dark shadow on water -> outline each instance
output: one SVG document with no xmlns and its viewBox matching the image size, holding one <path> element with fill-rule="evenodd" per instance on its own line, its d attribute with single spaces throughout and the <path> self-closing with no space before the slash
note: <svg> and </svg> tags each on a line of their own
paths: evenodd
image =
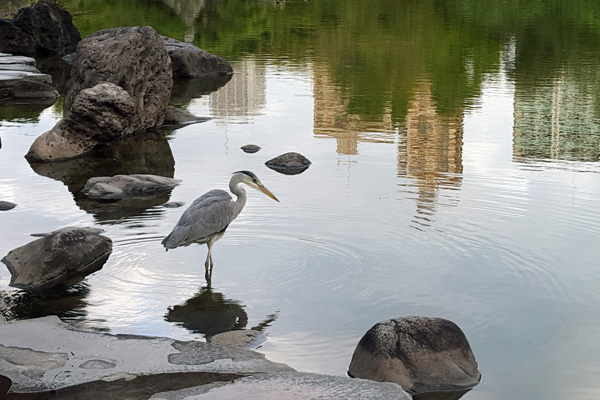
<svg viewBox="0 0 600 400">
<path fill-rule="evenodd" d="M 63 182 L 67 186 L 79 208 L 94 215 L 98 221 L 113 221 L 128 217 L 141 215 L 151 208 L 160 205 L 169 201 L 170 193 L 164 194 L 154 197 L 139 197 L 123 199 L 118 201 L 106 201 L 90 199 L 81 192 L 89 178 L 100 176 L 113 176 L 119 174 L 151 174 L 173 178 L 175 161 L 167 139 L 163 133 L 157 132 L 147 132 L 142 135 L 138 135 L 114 142 L 99 149 L 93 154 L 67 161 L 44 163 L 30 163 L 31 168 L 38 174 Z"/>
<path fill-rule="evenodd" d="M 193 333 L 201 333 L 207 338 L 223 332 L 234 330 L 240 330 L 245 328 L 248 322 L 248 316 L 241 303 L 235 300 L 226 299 L 224 295 L 207 287 L 203 287 L 195 296 L 189 299 L 183 304 L 170 307 L 165 317 L 166 321 L 175 323 L 185 328 Z"/>
<path fill-rule="evenodd" d="M 62 56 L 56 55 L 43 57 L 36 57 L 36 67 L 43 73 L 51 75 L 52 79 L 52 83 L 54 87 L 59 93 L 64 94 L 67 81 L 69 80 L 72 66 L 68 62 L 63 61 Z"/>
<path fill-rule="evenodd" d="M 151 375 L 137 376 L 132 379 L 121 379 L 109 382 L 101 380 L 90 382 L 55 390 L 33 393 L 6 393 L 12 382 L 7 378 L 0 375 L 0 398 L 8 400 L 76 399 L 82 400 L 113 399 L 146 400 L 154 394 L 178 390 L 208 384 L 214 382 L 230 382 L 243 376 L 237 374 L 229 373 L 197 372 L 184 372 L 180 373 L 163 373 Z"/>
<path fill-rule="evenodd" d="M 193 333 L 201 333 L 208 339 L 217 334 L 230 331 L 245 329 L 248 323 L 248 317 L 243 305 L 239 301 L 227 299 L 223 294 L 215 291 L 209 287 L 203 287 L 195 296 L 189 299 L 183 304 L 170 307 L 164 317 L 166 321 L 171 322 L 183 327 Z M 277 313 L 268 316 L 256 326 L 250 329 L 262 332 L 277 318 Z"/>
<path fill-rule="evenodd" d="M 40 293 L 32 293 L 20 291 L 0 293 L 2 300 L 7 309 L 0 311 L 8 321 L 15 320 L 23 320 L 44 317 L 51 315 L 55 315 L 65 322 L 82 322 L 87 315 L 86 307 L 88 306 L 86 299 L 90 292 L 89 286 L 85 283 L 80 283 L 67 288 L 63 287 L 57 288 Z"/>
<path fill-rule="evenodd" d="M 177 106 L 188 105 L 192 100 L 211 93 L 219 89 L 231 80 L 232 75 L 215 77 L 191 79 L 178 79 L 174 80 L 171 95 L 170 104 Z"/>
<path fill-rule="evenodd" d="M 457 400 L 463 397 L 463 396 L 472 389 L 466 389 L 468 390 L 452 391 L 448 391 L 427 393 L 413 394 L 413 400 Z"/>
</svg>

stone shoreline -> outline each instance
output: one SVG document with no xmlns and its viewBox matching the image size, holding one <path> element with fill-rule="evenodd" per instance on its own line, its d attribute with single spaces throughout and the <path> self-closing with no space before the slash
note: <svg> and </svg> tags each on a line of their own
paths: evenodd
<svg viewBox="0 0 600 400">
<path fill-rule="evenodd" d="M 64 398 L 95 399 L 101 392 L 104 398 L 155 399 L 307 399 L 317 398 L 338 399 L 412 399 L 398 384 L 382 383 L 360 379 L 299 372 L 284 364 L 269 361 L 260 353 L 240 348 L 195 341 L 184 342 L 168 338 L 110 334 L 73 328 L 55 316 L 35 319 L 0 323 L 0 399 Z"/>
</svg>

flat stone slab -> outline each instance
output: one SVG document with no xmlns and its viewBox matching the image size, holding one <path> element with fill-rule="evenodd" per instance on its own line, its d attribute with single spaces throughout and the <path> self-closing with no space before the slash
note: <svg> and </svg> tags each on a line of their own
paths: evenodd
<svg viewBox="0 0 600 400">
<path fill-rule="evenodd" d="M 266 336 L 261 332 L 250 329 L 244 330 L 236 330 L 219 333 L 207 339 L 209 343 L 220 345 L 252 349 L 256 348 L 266 341 Z"/>
<path fill-rule="evenodd" d="M 88 197 L 98 199 L 119 199 L 130 196 L 155 196 L 168 192 L 177 186 L 182 180 L 167 177 L 149 174 L 133 174 L 131 175 L 117 175 L 110 177 L 95 177 L 91 178 L 87 181 L 83 191 Z"/>
<path fill-rule="evenodd" d="M 298 372 L 286 365 L 269 361 L 261 354 L 248 350 L 195 341 L 183 342 L 168 338 L 110 334 L 76 329 L 60 321 L 58 317 L 52 316 L 37 319 L 0 323 L 0 399 L 4 396 L 11 380 L 13 384 L 8 393 L 17 399 L 36 393 L 39 399 L 46 392 L 57 398 L 97 399 L 100 392 L 102 398 L 161 399 L 226 399 L 230 400 L 265 399 L 305 399 L 358 400 L 393 399 L 410 400 L 411 396 L 394 383 L 382 383 L 360 379 Z"/>
<path fill-rule="evenodd" d="M 249 350 L 219 346 L 197 341 L 183 342 L 167 338 L 109 334 L 75 329 L 60 321 L 58 317 L 50 316 L 36 319 L 10 322 L 0 324 L 0 374 L 12 380 L 11 392 L 28 393 L 54 390 L 96 381 L 117 381 L 122 379 L 131 380 L 143 375 L 191 372 L 248 374 L 284 371 L 294 371 L 289 366 L 269 361 L 261 354 Z"/>
<path fill-rule="evenodd" d="M 41 73 L 35 66 L 35 59 L 30 57 L 8 55 L 10 54 L 0 53 L 0 101 L 11 101 L 15 99 L 29 99 L 34 100 L 51 98 L 53 102 L 57 98 L 59 94 L 52 86 L 52 78 L 50 75 Z"/>
<path fill-rule="evenodd" d="M 0 58 L 0 65 L 11 64 L 24 64 L 35 65 L 35 58 L 24 56 L 18 56 L 5 53 L 0 53 L 1 57 Z"/>
<path fill-rule="evenodd" d="M 22 79 L 27 78 L 30 80 L 50 85 L 52 84 L 52 80 L 50 75 L 40 73 L 40 72 L 23 71 L 13 70 L 3 70 L 1 65 L 0 68 L 0 87 L 4 87 L 15 84 Z"/>
<path fill-rule="evenodd" d="M 282 373 L 262 374 L 238 379 L 231 383 L 223 382 L 169 392 L 156 394 L 150 398 L 154 400 L 180 400 L 185 399 L 204 400 L 236 400 L 259 399 L 263 400 L 300 399 L 355 400 L 409 400 L 413 398 L 398 385 L 391 383 L 381 383 L 367 380 L 308 373 L 292 372 L 280 372 Z"/>
</svg>

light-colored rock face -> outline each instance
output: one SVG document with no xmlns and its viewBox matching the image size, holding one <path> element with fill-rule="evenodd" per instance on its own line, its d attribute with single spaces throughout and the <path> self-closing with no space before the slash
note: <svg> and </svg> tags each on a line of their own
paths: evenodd
<svg viewBox="0 0 600 400">
<path fill-rule="evenodd" d="M 167 192 L 171 190 L 181 182 L 180 180 L 161 176 L 146 174 L 134 174 L 130 175 L 116 175 L 112 177 L 95 177 L 88 180 L 83 190 L 86 195 L 92 198 L 109 199 L 117 199 L 129 196 L 149 196 Z"/>
<path fill-rule="evenodd" d="M 33 143 L 26 157 L 33 161 L 57 161 L 79 157 L 93 150 L 99 142 L 107 143 L 111 141 L 133 133 L 131 122 L 134 117 L 135 108 L 133 100 L 125 90 L 111 83 L 103 83 L 79 92 L 70 110 L 60 122 L 51 130 L 37 137 Z"/>
<path fill-rule="evenodd" d="M 411 396 L 395 384 L 382 384 L 360 379 L 352 379 L 343 377 L 306 373 L 282 373 L 262 374 L 235 380 L 233 384 L 227 384 L 221 383 L 157 394 L 151 397 L 152 400 L 181 400 L 186 399 L 205 400 L 246 400 L 250 399 L 273 400 L 294 400 L 317 399 L 340 400 L 410 400 Z"/>
<path fill-rule="evenodd" d="M 245 330 L 236 330 L 220 333 L 206 339 L 211 343 L 217 345 L 247 348 L 256 348 L 266 340 L 266 336 L 262 333 L 258 331 L 250 329 Z"/>
<path fill-rule="evenodd" d="M 70 110 L 62 121 L 62 125 L 73 135 L 85 135 L 95 139 L 105 141 L 134 133 L 133 121 L 135 117 L 135 101 L 127 91 L 113 83 L 101 83 L 92 87 L 81 90 L 75 98 Z"/>
<path fill-rule="evenodd" d="M 100 269 L 106 261 L 112 249 L 112 241 L 108 238 L 99 234 L 99 230 L 90 228 L 67 227 L 54 232 L 49 235 L 33 241 L 9 252 L 2 260 L 7 266 L 12 276 L 10 285 L 30 291 L 41 291 L 57 285 L 63 285 L 67 286 L 80 280 L 87 275 Z"/>
<path fill-rule="evenodd" d="M 213 345 L 202 342 L 181 342 L 166 338 L 156 338 L 128 335 L 116 335 L 73 329 L 54 316 L 30 320 L 9 322 L 0 324 L 0 364 L 3 375 L 11 379 L 14 392 L 27 393 L 61 389 L 88 382 L 115 382 L 120 379 L 132 380 L 153 374 L 155 382 L 148 382 L 147 385 L 160 382 L 160 374 L 174 374 L 166 378 L 171 381 L 179 379 L 177 373 L 188 373 L 237 374 L 237 377 L 248 374 L 287 371 L 294 371 L 290 367 L 267 360 L 264 355 L 247 350 Z M 103 398 L 122 398 L 117 393 Z M 81 398 L 100 398 L 96 395 Z M 76 398 L 68 396 L 58 398 Z M 194 386 L 189 384 L 180 387 Z"/>
<path fill-rule="evenodd" d="M 477 364 L 465 335 L 456 324 L 442 318 L 414 317 L 404 317 L 378 323 L 367 332 L 360 341 L 354 353 L 349 369 L 350 376 L 380 381 L 399 383 L 406 391 L 421 392 L 441 390 L 453 390 L 471 388 L 479 383 L 481 375 L 477 368 Z"/>
</svg>

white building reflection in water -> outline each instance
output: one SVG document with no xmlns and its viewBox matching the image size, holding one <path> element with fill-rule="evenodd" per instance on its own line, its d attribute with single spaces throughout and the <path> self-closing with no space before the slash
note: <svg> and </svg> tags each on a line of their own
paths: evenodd
<svg viewBox="0 0 600 400">
<path fill-rule="evenodd" d="M 314 68 L 314 137 L 330 137 L 336 140 L 338 154 L 355 155 L 359 153 L 359 142 L 384 143 L 398 143 L 397 152 L 397 160 L 398 176 L 409 178 L 403 186 L 402 190 L 413 195 L 416 202 L 416 214 L 413 219 L 414 226 L 419 227 L 431 225 L 437 207 L 440 202 L 439 190 L 446 188 L 457 189 L 461 186 L 462 160 L 463 115 L 462 111 L 454 115 L 442 115 L 438 113 L 431 92 L 431 82 L 421 81 L 415 89 L 415 95 L 409 107 L 404 124 L 394 124 L 391 105 L 384 110 L 378 121 L 364 121 L 360 115 L 352 114 L 347 111 L 347 101 L 343 100 L 338 89 L 332 82 L 331 77 L 326 68 Z M 451 191 L 444 196 L 445 204 L 455 204 L 458 200 Z"/>
<path fill-rule="evenodd" d="M 266 69 L 265 65 L 258 62 L 254 59 L 247 58 L 235 64 L 234 73 L 231 80 L 225 85 L 218 90 L 210 94 L 209 107 L 211 115 L 216 118 L 216 123 L 225 123 L 225 117 L 228 121 L 261 114 L 261 110 L 265 108 L 266 102 Z"/>
<path fill-rule="evenodd" d="M 398 172 L 400 176 L 405 176 L 412 179 L 416 190 L 417 213 L 413 222 L 426 226 L 430 224 L 439 202 L 439 190 L 446 188 L 460 188 L 462 180 L 463 115 L 462 110 L 453 115 L 443 115 L 439 114 L 433 101 L 430 81 L 421 81 L 415 91 L 415 95 L 409 106 L 404 126 L 401 130 L 398 145 Z M 446 201 L 450 198 L 450 204 L 457 201 L 449 192 L 445 197 Z"/>
<path fill-rule="evenodd" d="M 206 5 L 206 0 L 163 0 L 163 2 L 171 7 L 174 11 L 185 23 L 187 30 L 185 34 L 184 41 L 188 43 L 192 43 L 195 35 L 195 22 L 197 17 L 200 12 Z"/>
<path fill-rule="evenodd" d="M 314 121 L 313 131 L 315 137 L 330 137 L 337 140 L 337 154 L 354 155 L 358 154 L 358 142 L 385 143 L 393 143 L 395 139 L 395 131 L 391 116 L 391 107 L 382 114 L 380 121 L 365 121 L 358 115 L 348 113 L 347 109 L 348 101 L 343 100 L 339 90 L 334 84 L 327 67 L 315 65 L 313 71 Z"/>
<path fill-rule="evenodd" d="M 544 159 L 582 161 L 600 161 L 600 121 L 593 94 L 597 79 L 593 79 L 586 83 L 569 75 L 569 72 L 562 72 L 560 76 L 551 81 L 534 86 L 517 80 L 515 84 L 513 147 L 514 160 L 521 161 L 527 159 Z"/>
</svg>

